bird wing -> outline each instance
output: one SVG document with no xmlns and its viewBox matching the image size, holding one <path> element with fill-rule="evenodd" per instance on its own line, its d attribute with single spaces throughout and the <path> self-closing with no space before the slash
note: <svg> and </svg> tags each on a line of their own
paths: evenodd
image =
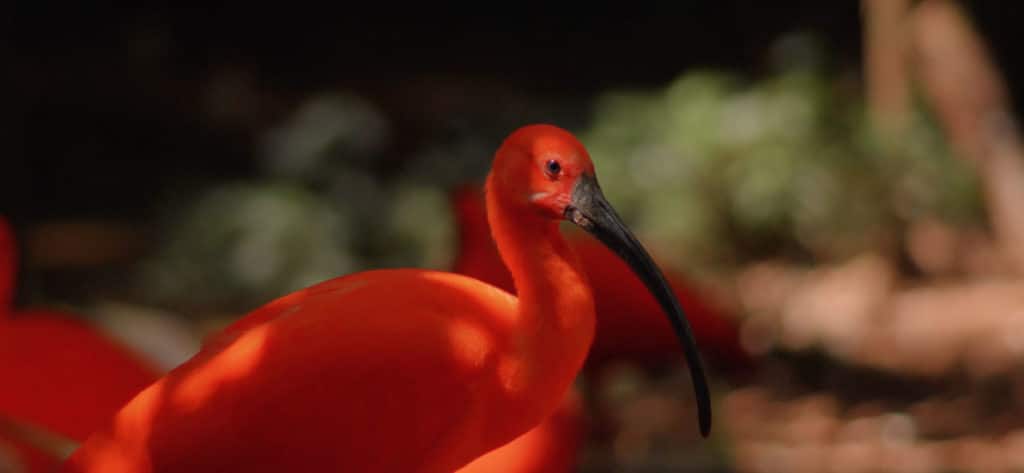
<svg viewBox="0 0 1024 473">
<path fill-rule="evenodd" d="M 515 310 L 515 299 L 505 292 L 465 276 L 421 270 L 381 270 L 359 273 L 318 284 L 272 302 L 236 322 L 208 341 L 201 352 L 140 394 L 121 411 L 109 429 L 90 438 L 72 458 L 73 471 L 118 471 L 114 463 L 132 464 L 144 471 L 329 471 L 332 466 L 345 471 L 450 471 L 496 444 L 484 434 L 492 412 L 484 408 L 500 398 L 500 383 L 493 375 L 495 363 L 515 350 L 508 341 Z"/>
</svg>

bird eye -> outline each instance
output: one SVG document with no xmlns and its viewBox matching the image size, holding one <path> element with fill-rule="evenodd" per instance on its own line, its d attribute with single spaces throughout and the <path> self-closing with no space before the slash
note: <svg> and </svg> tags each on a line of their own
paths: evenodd
<svg viewBox="0 0 1024 473">
<path fill-rule="evenodd" d="M 550 177 L 556 177 L 560 173 L 561 169 L 560 163 L 555 160 L 548 160 L 546 164 L 545 169 L 547 173 Z"/>
</svg>

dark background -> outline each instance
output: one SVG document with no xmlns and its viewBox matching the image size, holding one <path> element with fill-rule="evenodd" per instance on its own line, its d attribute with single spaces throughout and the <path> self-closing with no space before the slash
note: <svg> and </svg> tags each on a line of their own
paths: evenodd
<svg viewBox="0 0 1024 473">
<path fill-rule="evenodd" d="M 428 9 L 393 5 L 391 14 L 348 7 L 318 11 L 280 5 L 234 4 L 217 8 L 85 7 L 53 2 L 18 2 L 6 22 L 8 92 L 3 110 L 11 119 L 5 132 L 2 210 L 18 222 L 73 216 L 144 216 L 154 189 L 181 175 L 237 176 L 252 172 L 248 137 L 251 130 L 278 118 L 290 99 L 324 87 L 346 88 L 365 96 L 391 116 L 400 138 L 392 151 L 396 160 L 428 135 L 439 111 L 431 110 L 425 81 L 482 84 L 553 100 L 585 99 L 607 88 L 658 86 L 691 67 L 719 67 L 755 75 L 764 67 L 765 46 L 782 33 L 797 30 L 815 33 L 827 48 L 829 64 L 838 69 L 859 70 L 861 39 L 858 2 L 785 1 L 763 2 L 689 0 L 647 9 L 593 4 L 559 8 L 526 4 L 495 4 L 490 16 L 471 8 Z M 245 127 L 209 128 L 197 119 L 201 89 L 211 69 L 226 65 L 244 68 L 257 76 L 261 87 L 285 99 L 279 108 L 258 110 L 259 117 Z M 1001 1 L 965 2 L 991 44 L 1020 108 L 1024 73 L 1017 28 L 1022 13 Z M 485 90 L 473 98 L 483 105 L 491 101 Z"/>
<path fill-rule="evenodd" d="M 733 1 L 715 2 L 684 1 L 673 8 L 636 9 L 596 5 L 555 8 L 524 4 L 494 4 L 492 15 L 471 15 L 461 8 L 419 10 L 394 4 L 394 15 L 358 12 L 354 7 L 317 11 L 278 5 L 239 4 L 217 8 L 84 8 L 49 2 L 18 3 L 9 19 L 8 76 L 12 81 L 4 108 L 10 117 L 2 177 L 3 209 L 19 224 L 39 219 L 81 216 L 132 216 L 144 218 L 155 189 L 183 175 L 236 176 L 253 172 L 248 139 L 251 132 L 279 118 L 291 102 L 314 90 L 330 87 L 350 89 L 373 101 L 392 118 L 399 138 L 391 151 L 395 160 L 435 131 L 430 128 L 444 110 L 432 110 L 429 84 L 470 85 L 477 106 L 493 103 L 487 92 L 510 91 L 543 100 L 578 100 L 585 107 L 585 99 L 607 88 L 659 86 L 692 66 L 722 67 L 756 75 L 763 67 L 766 44 L 781 33 L 800 29 L 819 34 L 836 68 L 858 68 L 860 44 L 859 8 L 856 2 L 787 1 L 766 3 Z M 209 127 L 199 119 L 202 88 L 212 70 L 227 65 L 244 68 L 258 77 L 259 87 L 282 98 L 275 107 L 259 109 L 253 122 L 231 127 Z M 989 2 L 979 2 L 978 15 L 1005 57 L 1014 57 L 1015 45 L 1009 34 L 1016 21 Z M 1020 64 L 1003 60 L 1012 79 Z"/>
</svg>

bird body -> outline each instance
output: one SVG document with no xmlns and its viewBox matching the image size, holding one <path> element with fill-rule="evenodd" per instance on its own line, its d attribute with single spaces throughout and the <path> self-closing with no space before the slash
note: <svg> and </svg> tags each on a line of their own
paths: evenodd
<svg viewBox="0 0 1024 473">
<path fill-rule="evenodd" d="M 0 323 L 0 415 L 28 422 L 75 441 L 83 441 L 94 431 L 102 426 L 120 407 L 157 378 L 160 373 L 153 364 L 100 332 L 74 315 L 50 310 L 20 311 L 9 320 Z M 7 441 L 18 447 L 19 455 L 29 472 L 50 472 L 58 463 L 45 452 L 39 451 L 23 440 L 0 433 L 0 443 Z"/>
<path fill-rule="evenodd" d="M 476 279 L 452 273 L 410 268 L 371 270 L 336 278 L 287 295 L 255 310 L 210 339 L 201 352 L 140 393 L 72 455 L 63 471 L 86 473 L 139 473 L 245 471 L 451 472 L 523 434 L 549 416 L 562 403 L 592 344 L 594 329 L 593 297 L 578 260 L 559 232 L 559 220 L 569 219 L 611 242 L 622 241 L 623 250 L 672 304 L 658 272 L 607 206 L 593 179 L 593 167 L 582 145 L 565 131 L 545 124 L 517 129 L 496 153 L 488 183 L 487 203 L 492 231 L 517 288 L 517 295 Z M 710 420 L 703 374 L 693 378 L 702 400 L 701 422 L 705 432 Z M 696 356 L 690 340 L 688 355 Z"/>
<path fill-rule="evenodd" d="M 114 419 L 112 429 L 90 439 L 75 462 L 86 471 L 226 471 L 237 466 L 238 458 L 245 458 L 247 471 L 343 471 L 449 471 L 506 442 L 541 420 L 554 408 L 558 399 L 541 399 L 564 391 L 557 378 L 573 370 L 572 361 L 541 365 L 534 361 L 545 352 L 535 347 L 541 339 L 561 335 L 537 330 L 535 340 L 517 329 L 516 298 L 471 278 L 440 272 L 400 269 L 369 271 L 324 282 L 269 304 L 209 341 L 202 352 L 147 389 Z M 302 435 L 249 435 L 253 432 L 287 432 L 302 428 Z M 580 330 L 585 343 L 587 327 L 568 327 L 567 331 Z M 416 318 L 402 316 L 416 306 Z M 111 465 L 108 454 L 118 458 Z"/>
</svg>

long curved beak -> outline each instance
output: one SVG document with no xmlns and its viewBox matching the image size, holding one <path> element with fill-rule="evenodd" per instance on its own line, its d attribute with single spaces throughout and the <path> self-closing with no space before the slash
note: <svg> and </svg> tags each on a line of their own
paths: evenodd
<svg viewBox="0 0 1024 473">
<path fill-rule="evenodd" d="M 662 273 L 652 259 L 605 198 L 594 175 L 581 175 L 574 188 L 570 204 L 565 211 L 564 217 L 590 233 L 624 260 L 655 297 L 666 314 L 680 341 L 688 363 L 697 401 L 699 426 L 702 435 L 707 438 L 711 425 L 711 411 L 709 391 L 702 362 L 692 332 L 679 303 Z"/>
</svg>

